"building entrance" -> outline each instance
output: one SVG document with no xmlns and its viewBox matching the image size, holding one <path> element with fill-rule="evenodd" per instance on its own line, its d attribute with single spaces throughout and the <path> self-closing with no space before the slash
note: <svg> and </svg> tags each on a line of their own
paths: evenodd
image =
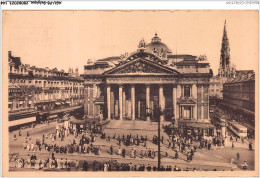
<svg viewBox="0 0 260 178">
<path fill-rule="evenodd" d="M 136 111 L 135 115 L 136 113 L 136 118 L 142 120 L 146 120 L 146 96 L 145 85 L 136 85 L 136 102 L 135 107 L 136 105 L 135 111 Z"/>
</svg>

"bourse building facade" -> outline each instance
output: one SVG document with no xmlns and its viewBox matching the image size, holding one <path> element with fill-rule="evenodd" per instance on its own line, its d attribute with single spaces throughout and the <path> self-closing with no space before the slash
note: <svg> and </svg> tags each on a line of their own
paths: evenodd
<svg viewBox="0 0 260 178">
<path fill-rule="evenodd" d="M 89 117 L 100 117 L 104 120 L 108 119 L 127 120 L 138 120 L 151 121 L 156 120 L 153 113 L 156 108 L 161 108 L 164 114 L 160 117 L 161 121 L 175 121 L 176 125 L 190 127 L 199 129 L 202 128 L 213 131 L 210 123 L 209 114 L 209 83 L 212 73 L 210 66 L 205 57 L 202 56 L 198 57 L 190 55 L 172 55 L 171 52 L 165 44 L 161 42 L 161 40 L 156 33 L 151 42 L 147 45 L 142 39 L 140 42 L 137 51 L 130 54 L 126 54 L 119 57 L 111 57 L 98 60 L 95 62 L 88 61 L 88 64 L 84 66 L 84 73 L 82 76 L 84 79 L 85 94 L 84 113 Z"/>
</svg>

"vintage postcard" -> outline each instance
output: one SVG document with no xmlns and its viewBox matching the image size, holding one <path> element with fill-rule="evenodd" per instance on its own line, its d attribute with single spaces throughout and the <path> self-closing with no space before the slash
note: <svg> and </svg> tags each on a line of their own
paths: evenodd
<svg viewBox="0 0 260 178">
<path fill-rule="evenodd" d="M 3 10 L 2 18 L 3 107 L 3 165 L 3 176 L 93 176 L 126 176 L 159 177 L 188 176 L 258 176 L 258 124 L 258 104 L 259 14 L 257 10 L 204 10 L 148 11 L 62 10 L 33 10 Z"/>
</svg>

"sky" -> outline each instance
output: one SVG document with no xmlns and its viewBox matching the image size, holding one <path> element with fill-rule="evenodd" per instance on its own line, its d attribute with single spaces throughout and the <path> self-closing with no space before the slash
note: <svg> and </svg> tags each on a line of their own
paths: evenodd
<svg viewBox="0 0 260 178">
<path fill-rule="evenodd" d="M 227 33 L 230 44 L 231 63 L 236 65 L 237 70 L 247 70 L 249 69 L 258 70 L 258 12 L 241 10 L 239 11 L 186 11 L 183 10 L 179 11 L 3 11 L 3 59 L 7 61 L 8 55 L 8 51 L 12 51 L 13 56 L 21 57 L 22 63 L 36 66 L 63 69 L 67 72 L 69 67 L 78 67 L 81 74 L 88 59 L 96 60 L 102 58 L 113 56 L 118 56 L 123 53 L 136 51 L 139 41 L 143 38 L 149 44 L 156 31 L 163 42 L 172 50 L 173 54 L 177 54 L 206 55 L 215 76 L 219 67 L 221 44 L 225 19 L 227 22 Z"/>
</svg>

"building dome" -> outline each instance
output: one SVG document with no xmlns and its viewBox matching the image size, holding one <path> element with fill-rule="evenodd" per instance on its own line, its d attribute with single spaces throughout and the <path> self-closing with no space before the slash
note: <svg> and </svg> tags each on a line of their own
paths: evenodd
<svg viewBox="0 0 260 178">
<path fill-rule="evenodd" d="M 171 53 L 168 47 L 163 43 L 162 43 L 160 38 L 159 38 L 157 33 L 154 34 L 156 35 L 152 38 L 151 43 L 150 42 L 147 46 L 147 49 L 148 51 L 156 53 L 161 54 L 161 55 L 167 57 L 165 56 L 169 53 Z"/>
</svg>

